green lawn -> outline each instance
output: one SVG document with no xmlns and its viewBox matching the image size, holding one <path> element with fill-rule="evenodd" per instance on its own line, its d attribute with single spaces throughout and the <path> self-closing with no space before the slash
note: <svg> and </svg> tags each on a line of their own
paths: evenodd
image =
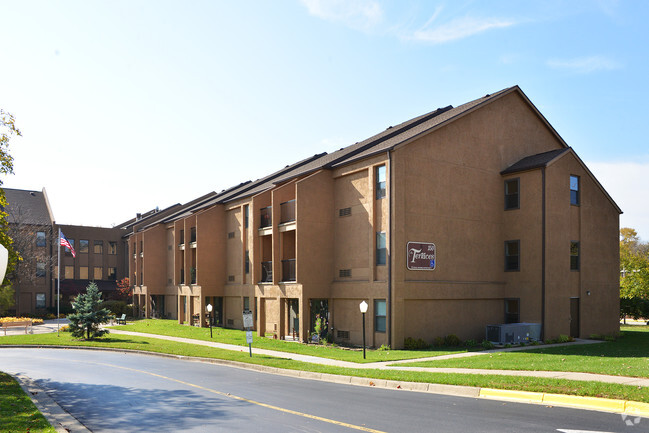
<svg viewBox="0 0 649 433">
<path fill-rule="evenodd" d="M 502 352 L 473 357 L 434 361 L 408 363 L 403 365 L 425 367 L 452 367 L 486 369 L 515 370 L 568 371 L 639 377 L 649 377 L 649 326 L 624 326 L 622 330 L 621 337 L 613 342 L 604 342 L 596 344 L 555 347 L 531 346 L 530 350 L 515 352 Z"/>
<path fill-rule="evenodd" d="M 55 432 L 55 430 L 47 421 L 15 380 L 10 376 L 4 373 L 0 372 L 0 431 L 5 432 Z"/>
<path fill-rule="evenodd" d="M 58 338 L 56 333 L 50 334 L 18 335 L 0 338 L 0 345 L 34 345 L 39 346 L 56 345 L 98 347 L 109 347 L 123 349 L 133 349 L 187 356 L 223 359 L 287 369 L 408 382 L 432 383 L 530 391 L 590 396 L 638 401 L 649 403 L 649 389 L 625 385 L 526 377 L 466 374 L 427 373 L 406 371 L 332 367 L 295 361 L 287 359 L 256 355 L 250 358 L 246 348 L 242 347 L 242 352 L 223 350 L 185 343 L 177 343 L 158 339 L 114 334 L 90 342 L 73 340 L 69 333 L 63 332 Z"/>
<path fill-rule="evenodd" d="M 453 353 L 467 352 L 466 348 L 459 347 L 455 348 L 440 348 L 436 350 L 417 351 L 397 350 L 366 350 L 366 359 L 363 360 L 361 349 L 351 350 L 329 345 L 304 344 L 260 337 L 254 334 L 253 347 L 298 354 L 309 355 L 338 360 L 361 363 L 403 360 L 438 356 Z M 247 348 L 245 336 L 245 331 L 222 328 L 212 328 L 214 338 L 210 339 L 210 328 L 202 328 L 180 325 L 174 320 L 147 319 L 134 322 L 124 326 L 113 327 L 120 330 L 188 338 L 237 345 Z"/>
</svg>

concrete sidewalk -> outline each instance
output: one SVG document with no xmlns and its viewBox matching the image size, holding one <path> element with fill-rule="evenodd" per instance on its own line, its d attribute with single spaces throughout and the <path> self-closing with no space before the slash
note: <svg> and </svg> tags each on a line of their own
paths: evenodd
<svg viewBox="0 0 649 433">
<path fill-rule="evenodd" d="M 69 319 L 60 319 L 60 325 L 57 325 L 57 319 L 45 320 L 43 324 L 39 325 L 33 325 L 29 331 L 28 329 L 28 333 L 35 334 L 41 334 L 57 332 L 59 326 L 62 327 L 65 325 L 69 324 Z M 8 328 L 6 334 L 7 336 L 14 335 L 25 335 L 25 331 L 24 327 L 22 328 Z M 5 336 L 4 330 L 0 330 L 0 337 Z"/>
<path fill-rule="evenodd" d="M 356 363 L 312 356 L 257 348 L 252 347 L 252 354 L 263 355 L 322 365 L 359 369 L 374 369 L 412 371 L 439 373 L 450 373 L 519 376 L 554 378 L 581 381 L 592 381 L 639 386 L 649 386 L 649 379 L 644 378 L 572 372 L 512 370 L 494 370 L 459 368 L 441 368 L 409 367 L 403 364 L 428 360 L 444 359 L 485 355 L 489 353 L 530 349 L 530 346 L 497 350 L 492 350 L 481 352 L 469 352 L 438 357 L 371 363 Z M 146 337 L 235 351 L 248 352 L 248 347 L 221 343 L 177 337 L 127 331 L 111 328 L 110 333 Z M 598 341 L 580 340 L 566 345 L 599 343 Z M 552 345 L 556 347 L 561 345 Z"/>
</svg>

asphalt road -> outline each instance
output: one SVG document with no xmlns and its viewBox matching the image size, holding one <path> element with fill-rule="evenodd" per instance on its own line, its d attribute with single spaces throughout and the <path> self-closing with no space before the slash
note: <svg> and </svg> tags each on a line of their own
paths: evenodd
<svg viewBox="0 0 649 433">
<path fill-rule="evenodd" d="M 631 418 L 608 413 L 479 399 L 345 385 L 268 374 L 199 362 L 146 355 L 69 349 L 35 349 L 1 348 L 0 353 L 0 371 L 29 376 L 65 409 L 93 432 L 319 432 L 377 431 L 382 432 L 585 432 L 649 432 L 649 419 Z"/>
</svg>

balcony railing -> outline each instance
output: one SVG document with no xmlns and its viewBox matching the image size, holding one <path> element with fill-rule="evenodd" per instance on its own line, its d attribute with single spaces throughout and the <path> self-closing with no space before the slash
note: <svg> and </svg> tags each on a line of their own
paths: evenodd
<svg viewBox="0 0 649 433">
<path fill-rule="evenodd" d="M 272 225 L 272 207 L 269 206 L 260 210 L 260 228 L 264 228 L 273 226 Z"/>
<path fill-rule="evenodd" d="M 289 259 L 287 260 L 282 260 L 282 281 L 288 282 L 291 281 L 296 281 L 296 259 Z"/>
<path fill-rule="evenodd" d="M 262 273 L 261 278 L 261 282 L 271 282 L 273 281 L 272 274 L 272 261 L 261 262 L 261 267 Z"/>
<path fill-rule="evenodd" d="M 280 204 L 280 212 L 281 216 L 280 223 L 285 223 L 292 222 L 296 220 L 296 204 L 295 200 L 291 200 Z"/>
</svg>

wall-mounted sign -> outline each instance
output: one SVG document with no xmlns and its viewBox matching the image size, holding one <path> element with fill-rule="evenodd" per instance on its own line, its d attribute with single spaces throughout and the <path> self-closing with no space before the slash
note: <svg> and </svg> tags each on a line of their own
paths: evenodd
<svg viewBox="0 0 649 433">
<path fill-rule="evenodd" d="M 434 243 L 418 242 L 408 242 L 407 247 L 407 268 L 410 270 L 434 270 L 436 265 L 436 247 Z"/>
</svg>

